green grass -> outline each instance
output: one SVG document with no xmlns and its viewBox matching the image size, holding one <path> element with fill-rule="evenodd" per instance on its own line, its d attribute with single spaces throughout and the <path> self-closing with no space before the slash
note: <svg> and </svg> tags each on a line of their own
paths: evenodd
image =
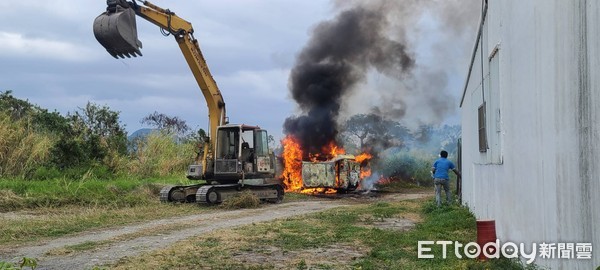
<svg viewBox="0 0 600 270">
<path fill-rule="evenodd" d="M 36 269 L 38 264 L 37 259 L 25 257 L 23 257 L 18 263 L 14 263 L 2 261 L 0 261 L 0 269 L 5 270 L 13 270 L 32 269 Z"/>
<path fill-rule="evenodd" d="M 192 183 L 183 177 L 174 177 L 141 179 L 129 178 L 122 178 L 106 180 L 99 179 L 71 180 L 63 178 L 44 180 L 0 179 L 0 194 L 4 194 L 0 200 L 0 212 L 4 212 L 27 208 L 50 207 L 59 207 L 71 205 L 88 206 L 130 207 L 137 205 L 143 205 L 155 200 L 162 186 L 169 184 L 185 184 Z"/>
</svg>

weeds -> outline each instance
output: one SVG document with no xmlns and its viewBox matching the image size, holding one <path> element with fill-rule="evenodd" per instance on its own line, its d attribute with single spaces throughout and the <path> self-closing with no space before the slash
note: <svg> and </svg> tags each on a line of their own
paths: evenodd
<svg viewBox="0 0 600 270">
<path fill-rule="evenodd" d="M 3 261 L 0 261 L 0 270 L 9 270 L 18 269 L 15 264 Z"/>
<path fill-rule="evenodd" d="M 49 239 L 84 231 L 96 229 L 123 225 L 143 221 L 201 213 L 211 209 L 188 204 L 162 204 L 156 200 L 149 202 L 145 205 L 138 205 L 134 207 L 88 206 L 83 207 L 77 206 L 69 206 L 57 208 L 43 208 L 14 213 L 4 218 L 0 218 L 0 247 L 8 247 L 18 244 L 37 241 L 43 239 Z"/>
<path fill-rule="evenodd" d="M 170 184 L 188 183 L 188 180 L 182 181 L 183 177 L 172 177 L 159 179 L 148 179 L 122 178 L 110 180 L 101 180 L 93 178 L 74 180 L 63 178 L 39 181 L 30 181 L 7 179 L 0 179 L 0 212 L 11 211 L 26 208 L 31 209 L 41 207 L 57 207 L 70 205 L 85 206 L 99 206 L 124 207 L 147 204 L 158 200 L 157 196 L 163 185 Z"/>
<path fill-rule="evenodd" d="M 33 269 L 31 270 L 36 269 L 38 264 L 37 259 L 33 258 L 23 257 L 20 261 L 19 263 L 13 263 L 2 261 L 0 261 L 0 270 L 12 270 Z"/>
<path fill-rule="evenodd" d="M 260 203 L 260 199 L 250 191 L 246 190 L 227 200 L 225 200 L 221 206 L 226 209 L 232 209 L 251 208 L 255 208 L 259 207 Z"/>
<path fill-rule="evenodd" d="M 144 139 L 136 141 L 135 151 L 132 156 L 131 160 L 127 166 L 130 174 L 144 177 L 153 176 L 165 176 L 180 172 L 184 172 L 187 167 L 193 160 L 194 146 L 190 143 L 178 143 L 175 139 L 175 135 L 164 132 L 154 132 Z"/>
<path fill-rule="evenodd" d="M 6 113 L 0 111 L 0 176 L 25 177 L 27 173 L 33 172 L 39 166 L 48 161 L 50 151 L 54 140 L 51 136 L 39 133 L 34 130 L 26 119 L 14 120 Z"/>
<path fill-rule="evenodd" d="M 3 190 L 0 190 L 0 211 L 9 211 L 21 208 L 23 207 L 25 203 L 23 198 L 14 193 L 12 190 L 5 189 L 1 189 Z"/>
</svg>

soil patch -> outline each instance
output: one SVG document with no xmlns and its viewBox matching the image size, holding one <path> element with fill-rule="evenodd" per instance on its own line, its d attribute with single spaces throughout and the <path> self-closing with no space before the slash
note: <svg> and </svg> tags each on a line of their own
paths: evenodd
<svg viewBox="0 0 600 270">
<path fill-rule="evenodd" d="M 415 224 L 414 222 L 408 219 L 400 218 L 386 218 L 382 220 L 384 221 L 377 221 L 373 222 L 372 226 L 382 229 L 400 231 L 406 231 L 411 229 L 414 228 Z"/>
</svg>

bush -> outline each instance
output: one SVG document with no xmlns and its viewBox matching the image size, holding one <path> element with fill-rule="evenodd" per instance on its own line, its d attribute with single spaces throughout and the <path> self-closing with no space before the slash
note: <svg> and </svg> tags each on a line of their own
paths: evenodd
<svg viewBox="0 0 600 270">
<path fill-rule="evenodd" d="M 56 167 L 50 166 L 40 166 L 34 171 L 32 177 L 31 175 L 31 179 L 36 180 L 46 180 L 58 178 L 62 176 L 63 175 Z"/>
<path fill-rule="evenodd" d="M 431 165 L 435 157 L 418 152 L 396 151 L 398 152 L 384 153 L 383 157 L 376 168 L 380 172 L 387 177 L 389 177 L 421 186 L 432 186 L 433 182 L 431 179 Z"/>
</svg>

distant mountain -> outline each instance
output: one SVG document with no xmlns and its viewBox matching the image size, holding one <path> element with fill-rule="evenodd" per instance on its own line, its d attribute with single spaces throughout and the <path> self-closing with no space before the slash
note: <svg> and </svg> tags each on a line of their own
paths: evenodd
<svg viewBox="0 0 600 270">
<path fill-rule="evenodd" d="M 128 140 L 131 141 L 137 138 L 142 138 L 146 137 L 156 129 L 147 128 L 143 128 L 134 132 L 128 136 Z"/>
</svg>

